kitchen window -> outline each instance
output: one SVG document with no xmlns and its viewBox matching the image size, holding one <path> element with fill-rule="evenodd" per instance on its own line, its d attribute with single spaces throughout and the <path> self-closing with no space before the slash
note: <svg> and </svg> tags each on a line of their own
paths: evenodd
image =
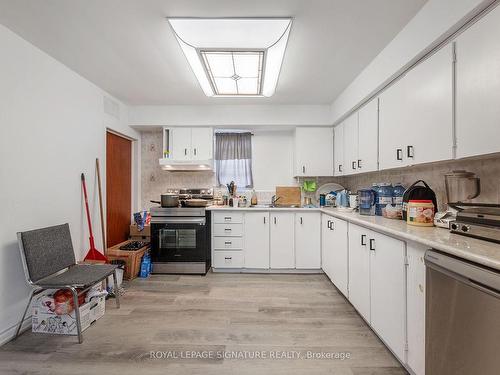
<svg viewBox="0 0 500 375">
<path fill-rule="evenodd" d="M 215 150 L 215 164 L 217 184 L 220 186 L 224 186 L 233 180 L 238 188 L 253 188 L 252 163 L 252 149 L 251 138 L 252 136 L 250 132 L 219 132 L 215 134 L 216 141 Z"/>
</svg>

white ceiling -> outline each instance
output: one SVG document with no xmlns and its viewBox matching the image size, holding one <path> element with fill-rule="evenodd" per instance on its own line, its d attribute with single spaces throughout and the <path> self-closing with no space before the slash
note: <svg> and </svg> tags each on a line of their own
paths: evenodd
<svg viewBox="0 0 500 375">
<path fill-rule="evenodd" d="M 330 104 L 342 91 L 423 6 L 425 0 L 209 0 L 0 0 L 0 22 L 18 34 L 111 94 L 131 105 L 212 104 Z M 220 17 L 262 17 L 293 16 L 294 21 L 276 92 L 272 98 L 208 98 L 202 92 L 166 20 L 167 16 Z"/>
</svg>

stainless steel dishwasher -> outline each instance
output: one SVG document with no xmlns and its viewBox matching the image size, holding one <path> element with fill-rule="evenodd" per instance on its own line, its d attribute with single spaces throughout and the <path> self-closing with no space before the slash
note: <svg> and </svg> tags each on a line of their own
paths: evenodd
<svg viewBox="0 0 500 375">
<path fill-rule="evenodd" d="M 500 272 L 433 250 L 428 250 L 425 255 L 426 273 L 426 375 L 500 375 Z"/>
</svg>

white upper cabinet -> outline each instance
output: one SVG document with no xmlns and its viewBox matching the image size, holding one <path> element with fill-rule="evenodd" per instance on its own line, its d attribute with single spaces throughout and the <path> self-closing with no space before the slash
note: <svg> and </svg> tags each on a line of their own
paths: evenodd
<svg viewBox="0 0 500 375">
<path fill-rule="evenodd" d="M 457 158 L 500 152 L 500 7 L 497 7 L 457 38 L 456 45 L 457 64 L 456 69 L 456 105 L 457 111 L 456 118 Z"/>
<path fill-rule="evenodd" d="M 356 112 L 347 118 L 344 122 L 344 148 L 343 146 L 344 154 L 344 165 L 345 163 L 344 175 L 357 173 L 358 155 L 358 113 Z"/>
<path fill-rule="evenodd" d="M 321 214 L 317 212 L 297 212 L 295 215 L 295 267 L 298 269 L 321 269 Z"/>
<path fill-rule="evenodd" d="M 357 172 L 360 173 L 375 171 L 378 169 L 378 98 L 371 101 L 361 108 L 358 113 L 358 151 Z"/>
<path fill-rule="evenodd" d="M 405 361 L 406 325 L 405 303 L 406 299 L 405 274 L 405 242 L 374 232 L 370 232 L 367 245 L 370 252 L 370 309 L 371 325 L 400 360 Z"/>
<path fill-rule="evenodd" d="M 295 132 L 295 176 L 333 176 L 333 128 L 329 127 L 296 127 Z"/>
<path fill-rule="evenodd" d="M 379 113 L 379 155 L 380 169 L 385 169 L 449 159 L 453 159 L 453 48 L 451 44 L 440 50 L 410 71 L 380 96 Z"/>
<path fill-rule="evenodd" d="M 181 161 L 187 161 L 191 160 L 191 128 L 186 128 L 181 127 L 177 128 L 170 128 L 170 140 L 172 147 L 172 154 L 171 159 Z"/>
<path fill-rule="evenodd" d="M 270 267 L 273 269 L 290 269 L 295 268 L 294 243 L 294 212 L 271 212 L 270 235 Z"/>
<path fill-rule="evenodd" d="M 191 150 L 192 160 L 208 160 L 213 158 L 212 152 L 213 148 L 213 133 L 212 128 L 201 127 L 199 128 L 192 128 L 191 143 Z"/>
<path fill-rule="evenodd" d="M 344 123 L 341 123 L 334 128 L 334 167 L 335 165 L 334 174 L 335 176 L 339 176 L 343 175 L 345 169 L 344 166 Z"/>
<path fill-rule="evenodd" d="M 247 212 L 244 216 L 244 236 L 245 268 L 258 269 L 269 269 L 270 244 L 270 226 L 269 222 L 270 217 L 269 212 L 265 211 L 260 212 Z"/>
<path fill-rule="evenodd" d="M 172 128 L 164 128 L 164 151 L 168 150 L 171 154 L 167 157 L 172 161 L 184 162 L 195 161 L 206 161 L 213 158 L 213 129 L 206 127 L 189 128 L 183 127 L 176 127 Z"/>
</svg>

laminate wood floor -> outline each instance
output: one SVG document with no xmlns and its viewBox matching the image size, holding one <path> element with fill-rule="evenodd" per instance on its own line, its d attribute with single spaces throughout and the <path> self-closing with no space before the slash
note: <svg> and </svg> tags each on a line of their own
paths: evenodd
<svg viewBox="0 0 500 375">
<path fill-rule="evenodd" d="M 137 279 L 127 285 L 121 309 L 117 310 L 113 300 L 107 301 L 106 315 L 84 332 L 84 343 L 78 344 L 75 337 L 53 336 L 26 332 L 17 340 L 0 347 L 0 374 L 74 375 L 105 374 L 204 374 L 279 374 L 398 375 L 407 373 L 356 312 L 324 275 L 217 274 L 209 273 L 206 277 L 196 276 L 154 275 L 146 280 Z M 318 356 L 351 356 L 343 359 L 321 358 L 307 359 L 308 352 Z"/>
</svg>

